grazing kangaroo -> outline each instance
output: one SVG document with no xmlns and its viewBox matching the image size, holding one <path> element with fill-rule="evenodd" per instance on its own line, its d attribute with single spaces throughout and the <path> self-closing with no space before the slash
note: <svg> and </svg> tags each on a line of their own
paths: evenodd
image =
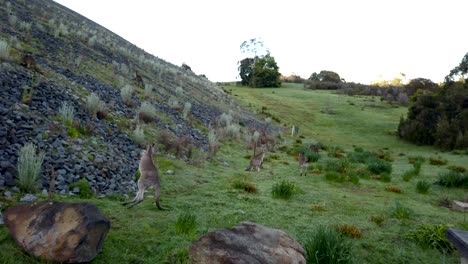
<svg viewBox="0 0 468 264">
<path fill-rule="evenodd" d="M 308 167 L 309 166 L 308 159 L 305 155 L 304 151 L 300 151 L 298 159 L 300 168 L 300 175 L 301 177 L 304 172 L 304 176 L 306 176 Z"/>
<path fill-rule="evenodd" d="M 261 152 L 254 156 L 250 161 L 250 166 L 245 170 L 247 171 L 251 171 L 254 169 L 256 169 L 258 173 L 259 172 L 261 167 L 263 163 L 263 161 L 266 151 L 266 149 L 262 149 Z"/>
<path fill-rule="evenodd" d="M 143 201 L 145 189 L 152 187 L 156 188 L 155 189 L 155 193 L 156 205 L 159 210 L 164 210 L 160 204 L 160 183 L 158 170 L 153 162 L 153 158 L 152 154 L 153 146 L 149 144 L 147 148 L 143 153 L 139 165 L 140 177 L 137 183 L 138 187 L 138 191 L 135 198 L 131 201 L 123 203 L 124 206 L 130 204 L 129 208 L 131 208 L 137 204 Z"/>
</svg>

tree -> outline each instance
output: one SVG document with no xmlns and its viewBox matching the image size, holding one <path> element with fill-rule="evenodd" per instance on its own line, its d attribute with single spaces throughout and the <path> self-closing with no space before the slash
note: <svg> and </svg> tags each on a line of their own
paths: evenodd
<svg viewBox="0 0 468 264">
<path fill-rule="evenodd" d="M 309 80 L 314 81 L 323 82 L 327 82 L 338 83 L 342 82 L 342 80 L 338 74 L 332 71 L 321 70 L 318 74 L 314 72 L 309 78 Z"/>
<path fill-rule="evenodd" d="M 238 71 L 239 69 L 239 75 L 241 79 L 241 84 L 245 86 L 250 84 L 250 82 L 252 78 L 254 67 L 255 58 L 246 58 L 242 60 L 241 60 L 239 64 Z"/>
<path fill-rule="evenodd" d="M 268 54 L 267 55 L 257 60 L 254 65 L 253 73 L 252 78 L 250 81 L 250 87 L 281 87 L 281 82 L 280 78 L 281 74 L 279 72 L 279 68 L 274 58 Z"/>
<path fill-rule="evenodd" d="M 450 71 L 449 76 L 448 74 L 445 78 L 446 83 L 453 81 L 456 76 L 460 76 L 464 79 L 468 78 L 468 53 L 466 53 L 459 65 Z"/>
<path fill-rule="evenodd" d="M 243 42 L 240 46 L 241 52 L 245 54 L 249 53 L 254 55 L 254 57 L 247 57 L 237 63 L 239 64 L 238 70 L 242 85 L 248 85 L 252 87 L 280 87 L 281 83 L 279 69 L 273 56 L 270 55 L 269 49 L 265 47 L 264 42 L 260 39 L 254 38 Z"/>
</svg>

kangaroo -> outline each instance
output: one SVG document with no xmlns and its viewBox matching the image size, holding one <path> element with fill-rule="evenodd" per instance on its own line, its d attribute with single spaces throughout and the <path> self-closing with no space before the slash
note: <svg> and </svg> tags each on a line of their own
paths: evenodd
<svg viewBox="0 0 468 264">
<path fill-rule="evenodd" d="M 266 151 L 266 149 L 262 149 L 262 151 L 253 157 L 250 161 L 250 166 L 245 170 L 247 171 L 251 171 L 254 169 L 256 169 L 258 173 L 259 172 L 261 167 L 263 163 L 263 161 Z"/>
<path fill-rule="evenodd" d="M 301 177 L 303 173 L 304 175 L 305 176 L 306 176 L 308 167 L 309 165 L 308 160 L 309 159 L 305 156 L 304 151 L 300 151 L 298 159 L 300 168 L 300 175 Z"/>
<path fill-rule="evenodd" d="M 160 204 L 160 185 L 159 174 L 157 168 L 154 163 L 152 154 L 153 146 L 149 144 L 147 148 L 143 153 L 139 165 L 140 177 L 137 183 L 138 187 L 138 191 L 135 198 L 131 201 L 123 203 L 123 205 L 131 205 L 127 208 L 131 208 L 139 203 L 143 201 L 145 189 L 152 187 L 156 188 L 155 189 L 155 193 L 156 205 L 159 210 L 164 210 Z"/>
</svg>

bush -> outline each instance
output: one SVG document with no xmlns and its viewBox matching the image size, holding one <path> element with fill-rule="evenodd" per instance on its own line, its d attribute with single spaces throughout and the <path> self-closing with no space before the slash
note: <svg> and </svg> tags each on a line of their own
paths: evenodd
<svg viewBox="0 0 468 264">
<path fill-rule="evenodd" d="M 4 40 L 0 40 L 0 59 L 5 61 L 9 61 L 10 59 L 10 48 L 9 44 L 5 41 Z"/>
<path fill-rule="evenodd" d="M 290 199 L 294 194 L 302 192 L 298 189 L 298 188 L 295 183 L 287 181 L 288 180 L 283 180 L 279 183 L 274 184 L 272 190 L 272 194 L 273 198 Z"/>
<path fill-rule="evenodd" d="M 362 231 L 355 225 L 348 225 L 344 224 L 338 226 L 338 231 L 343 235 L 348 236 L 352 238 L 361 238 L 362 236 Z"/>
<path fill-rule="evenodd" d="M 61 122 L 67 125 L 71 125 L 73 121 L 74 114 L 74 110 L 73 105 L 72 105 L 67 102 L 62 102 L 62 104 L 60 108 L 59 109 L 59 113 Z"/>
<path fill-rule="evenodd" d="M 196 215 L 193 214 L 189 212 L 185 212 L 178 216 L 178 217 L 175 224 L 175 228 L 178 233 L 187 234 L 194 232 L 196 227 Z"/>
<path fill-rule="evenodd" d="M 138 110 L 137 109 L 138 117 L 139 119 L 146 123 L 150 122 L 154 120 L 155 120 L 157 114 L 155 109 L 151 103 L 147 102 L 142 102 Z"/>
<path fill-rule="evenodd" d="M 349 171 L 350 165 L 348 160 L 346 159 L 340 159 L 336 160 L 328 160 L 326 164 L 326 170 L 332 172 L 345 173 Z"/>
<path fill-rule="evenodd" d="M 386 191 L 391 192 L 398 193 L 402 193 L 402 191 L 400 187 L 396 186 L 386 186 L 385 189 Z"/>
<path fill-rule="evenodd" d="M 133 89 L 131 85 L 125 85 L 121 90 L 121 96 L 124 103 L 125 104 L 128 106 L 131 106 L 132 104 L 132 99 Z"/>
<path fill-rule="evenodd" d="M 379 174 L 386 173 L 390 174 L 392 171 L 392 166 L 390 163 L 380 159 L 376 158 L 370 158 L 366 160 L 366 164 L 368 168 L 372 173 Z"/>
<path fill-rule="evenodd" d="M 358 148 L 353 152 L 349 153 L 347 157 L 351 162 L 356 163 L 366 163 L 366 162 L 368 159 L 373 157 L 373 155 L 371 152 L 367 151 L 363 151 L 362 149 Z"/>
<path fill-rule="evenodd" d="M 464 174 L 452 171 L 448 171 L 450 172 L 439 174 L 439 178 L 436 182 L 436 184 L 447 187 L 464 187 L 464 188 L 468 187 L 468 174 L 466 173 Z"/>
<path fill-rule="evenodd" d="M 145 140 L 144 129 L 140 126 L 138 124 L 133 132 L 133 138 L 136 144 L 141 145 L 144 143 Z"/>
<path fill-rule="evenodd" d="M 105 104 L 103 101 L 101 101 L 98 95 L 94 93 L 92 93 L 86 97 L 86 102 L 85 107 L 92 115 L 96 115 L 99 112 L 104 112 Z"/>
<path fill-rule="evenodd" d="M 427 181 L 421 180 L 422 181 L 418 181 L 416 187 L 416 191 L 421 194 L 427 194 L 429 190 L 430 186 L 430 185 Z"/>
<path fill-rule="evenodd" d="M 338 183 L 351 182 L 354 184 L 360 183 L 359 182 L 359 178 L 357 175 L 353 174 L 345 175 L 347 174 L 342 174 L 335 172 L 331 171 L 333 172 L 327 172 L 325 175 L 325 179 L 329 181 L 338 182 Z"/>
<path fill-rule="evenodd" d="M 233 188 L 242 190 L 249 193 L 256 193 L 257 191 L 257 189 L 254 183 L 252 183 L 248 176 L 240 174 L 241 175 L 236 175 L 233 180 L 232 183 Z"/>
<path fill-rule="evenodd" d="M 87 182 L 86 178 L 82 178 L 80 181 L 70 184 L 69 188 L 74 188 L 78 187 L 79 189 L 79 197 L 85 199 L 89 199 L 93 197 L 94 195 L 94 194 L 90 187 L 88 182 Z"/>
<path fill-rule="evenodd" d="M 318 264 L 325 263 L 338 263 L 342 264 L 353 263 L 354 261 L 352 254 L 352 244 L 335 230 L 326 226 L 318 226 L 313 233 L 305 235 L 303 239 L 303 248 L 305 249 L 307 258 L 307 263 L 314 263 Z"/>
<path fill-rule="evenodd" d="M 410 232 L 405 235 L 408 238 L 413 240 L 417 243 L 424 248 L 429 248 L 436 249 L 443 253 L 451 253 L 455 251 L 455 247 L 449 242 L 445 235 L 447 230 L 448 226 L 440 224 L 431 225 L 429 224 L 424 224 L 418 226 L 415 231 Z"/>
<path fill-rule="evenodd" d="M 454 172 L 463 173 L 467 171 L 465 167 L 461 166 L 460 166 L 453 165 L 449 166 L 446 168 Z"/>
<path fill-rule="evenodd" d="M 432 165 L 441 166 L 441 165 L 445 165 L 447 164 L 447 160 L 443 159 L 439 157 L 432 157 L 429 159 L 429 163 Z"/>
<path fill-rule="evenodd" d="M 372 222 L 373 222 L 379 226 L 382 226 L 384 221 L 385 221 L 385 217 L 383 216 L 372 216 L 368 219 Z"/>
<path fill-rule="evenodd" d="M 43 152 L 36 154 L 36 146 L 31 143 L 27 143 L 19 150 L 17 167 L 18 171 L 18 185 L 21 190 L 25 192 L 34 192 L 37 186 L 37 182 L 41 168 L 45 155 Z"/>
<path fill-rule="evenodd" d="M 402 205 L 397 201 L 395 204 L 395 205 L 392 210 L 392 216 L 396 218 L 401 220 L 404 219 L 408 219 L 412 217 L 413 213 L 413 211 L 409 208 Z"/>
</svg>

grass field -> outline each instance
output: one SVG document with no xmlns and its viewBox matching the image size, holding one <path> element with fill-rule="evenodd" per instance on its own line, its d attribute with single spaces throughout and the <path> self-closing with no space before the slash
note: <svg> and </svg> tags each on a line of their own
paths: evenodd
<svg viewBox="0 0 468 264">
<path fill-rule="evenodd" d="M 111 221 L 112 225 L 102 251 L 92 263 L 186 263 L 188 259 L 188 246 L 205 233 L 220 228 L 233 226 L 242 221 L 251 221 L 286 231 L 301 242 L 317 226 L 322 224 L 334 227 L 341 225 L 355 225 L 362 233 L 362 238 L 350 238 L 356 263 L 459 263 L 459 253 L 444 254 L 434 249 L 424 249 L 404 236 L 421 224 L 443 224 L 458 228 L 468 228 L 464 213 L 455 212 L 438 205 L 443 198 L 463 200 L 466 190 L 454 188 L 449 189 L 433 184 L 439 173 L 446 172 L 449 165 L 466 166 L 468 156 L 441 152 L 434 148 L 417 146 L 401 141 L 395 134 L 400 117 L 408 110 L 403 107 L 395 107 L 371 97 L 351 97 L 327 91 L 304 90 L 301 85 L 286 84 L 280 89 L 254 89 L 232 86 L 225 86 L 239 104 L 265 117 L 270 116 L 278 120 L 285 131 L 276 151 L 267 154 L 264 166 L 260 173 L 244 171 L 249 162 L 244 156 L 252 152 L 238 142 L 224 141 L 214 162 L 205 162 L 201 168 L 161 155 L 156 157 L 162 176 L 162 204 L 171 209 L 167 211 L 157 211 L 153 200 L 147 197 L 143 203 L 130 210 L 120 205 L 120 197 L 87 200 L 62 197 L 57 199 L 68 201 L 90 202 L 96 204 Z M 325 180 L 326 169 L 328 162 L 338 162 L 338 158 L 328 157 L 328 151 L 320 151 L 321 159 L 313 165 L 307 176 L 300 176 L 296 158 L 283 151 L 310 142 L 320 142 L 330 150 L 333 145 L 341 148 L 346 156 L 356 147 L 375 152 L 385 153 L 392 161 L 391 181 L 387 182 L 369 177 L 361 177 L 357 184 L 349 182 L 340 183 Z M 0 263 L 34 263 L 40 261 L 22 252 L 8 234 L 6 227 L 0 227 Z M 271 193 L 272 187 L 284 179 L 293 182 L 301 191 L 288 200 L 274 199 Z M 408 181 L 403 180 L 403 173 L 413 168 L 407 159 L 411 156 L 420 156 L 426 158 L 419 175 Z M 177 220 L 188 213 L 196 218 L 195 228 L 186 232 L 180 232 L 176 227 Z M 234 188 L 233 182 L 240 178 L 245 178 L 257 187 L 257 193 L 250 193 Z M 431 183 L 428 194 L 421 194 L 416 191 L 416 184 L 421 179 Z M 410 216 L 399 218 L 393 214 L 397 206 L 407 208 Z M 428 161 L 430 157 L 448 160 L 447 165 L 441 166 L 430 165 Z M 289 135 L 292 124 L 300 127 L 299 135 L 293 138 Z M 168 169 L 175 170 L 174 176 L 163 173 Z M 377 218 L 383 221 L 380 226 L 370 220 Z M 389 187 L 398 188 L 400 193 L 388 191 Z M 1 204 L 11 204 L 5 197 Z"/>
</svg>

